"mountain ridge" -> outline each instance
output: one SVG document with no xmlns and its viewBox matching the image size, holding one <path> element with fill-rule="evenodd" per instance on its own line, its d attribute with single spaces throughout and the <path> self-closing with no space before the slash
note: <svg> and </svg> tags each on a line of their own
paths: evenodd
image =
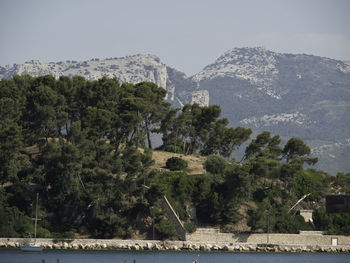
<svg viewBox="0 0 350 263">
<path fill-rule="evenodd" d="M 176 106 L 181 106 L 187 103 L 197 103 L 201 105 L 217 104 L 221 106 L 223 116 L 229 119 L 232 125 L 250 127 L 258 133 L 265 130 L 281 135 L 282 138 L 299 137 L 306 141 L 320 158 L 319 168 L 334 174 L 338 171 L 350 171 L 350 164 L 346 164 L 350 154 L 350 143 L 349 139 L 350 129 L 349 111 L 350 107 L 350 61 L 344 61 L 311 55 L 277 53 L 261 47 L 253 48 L 234 48 L 226 52 L 198 73 L 189 77 L 184 73 L 166 65 L 155 55 L 136 55 L 119 58 L 95 59 L 84 61 L 51 62 L 47 63 L 33 60 L 22 64 L 15 64 L 11 67 L 0 67 L 0 78 L 10 78 L 15 74 L 30 74 L 35 76 L 51 74 L 57 78 L 61 75 L 81 75 L 90 80 L 106 77 L 115 77 L 122 82 L 132 82 L 151 81 L 168 90 L 166 99 Z M 329 160 L 335 159 L 334 163 L 329 164 Z M 323 167 L 321 162 L 328 163 Z M 331 147 L 326 145 L 336 145 Z"/>
</svg>

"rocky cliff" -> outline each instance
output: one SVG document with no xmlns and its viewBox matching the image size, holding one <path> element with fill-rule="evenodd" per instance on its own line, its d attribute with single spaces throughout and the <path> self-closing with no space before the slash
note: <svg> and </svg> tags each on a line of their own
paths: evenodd
<svg viewBox="0 0 350 263">
<path fill-rule="evenodd" d="M 47 63 L 36 60 L 27 61 L 23 64 L 15 64 L 11 66 L 0 67 L 0 79 L 9 78 L 16 74 L 21 75 L 28 74 L 34 76 L 40 76 L 50 74 L 57 78 L 63 75 L 71 77 L 77 75 L 82 76 L 89 80 L 96 80 L 103 77 L 111 78 L 115 77 L 121 82 L 125 82 L 136 83 L 144 81 L 148 81 L 153 82 L 162 87 L 168 91 L 167 99 L 175 104 L 180 105 L 193 102 L 201 103 L 201 105 L 208 105 L 209 96 L 204 91 L 204 95 L 200 92 L 196 91 L 193 98 L 191 92 L 183 90 L 191 88 L 192 82 L 185 74 L 167 66 L 155 55 L 135 55 L 120 58 L 92 59 L 88 61 L 74 61 L 68 60 L 64 62 L 51 62 Z M 180 94 L 182 98 L 181 101 L 176 94 Z"/>
</svg>

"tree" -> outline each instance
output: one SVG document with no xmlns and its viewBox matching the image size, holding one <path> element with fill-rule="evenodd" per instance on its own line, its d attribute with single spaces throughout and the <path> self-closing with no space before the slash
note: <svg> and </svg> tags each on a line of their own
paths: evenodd
<svg viewBox="0 0 350 263">
<path fill-rule="evenodd" d="M 241 160 L 245 160 L 245 163 L 250 165 L 250 172 L 255 178 L 262 177 L 268 177 L 271 172 L 276 169 L 280 167 L 280 158 L 281 148 L 279 147 L 280 139 L 278 135 L 271 137 L 270 132 L 264 131 L 255 138 L 248 146 L 245 151 L 245 154 Z"/>
<path fill-rule="evenodd" d="M 315 225 L 318 230 L 326 231 L 328 233 L 326 234 L 335 235 L 350 235 L 350 214 L 348 213 L 342 213 L 328 214 L 327 215 L 326 210 L 324 206 L 318 209 L 317 208 L 313 214 L 313 220 Z"/>
<path fill-rule="evenodd" d="M 111 126 L 112 113 L 108 110 L 90 106 L 88 106 L 85 111 L 84 116 L 82 120 L 82 127 L 87 130 L 88 137 L 94 140 L 105 138 L 110 132 Z"/>
<path fill-rule="evenodd" d="M 206 106 L 202 107 L 197 104 L 188 105 L 188 104 L 183 107 L 181 112 L 179 114 L 177 109 L 170 110 L 163 120 L 158 131 L 163 134 L 164 149 L 170 146 L 176 148 L 180 146 L 185 154 L 190 154 L 198 151 L 200 154 L 204 155 L 219 154 L 229 158 L 234 150 L 239 147 L 242 143 L 248 139 L 251 133 L 251 129 L 247 128 L 237 127 L 238 128 L 227 127 L 228 121 L 226 118 L 218 119 L 220 115 L 221 111 L 220 107 L 217 105 Z"/>
<path fill-rule="evenodd" d="M 67 121 L 68 115 L 65 111 L 65 101 L 64 97 L 53 90 L 50 86 L 46 86 L 40 85 L 33 90 L 28 99 L 28 103 L 27 107 L 28 111 L 25 116 L 25 120 L 28 124 L 28 127 L 31 131 L 31 133 L 36 140 L 37 141 L 44 137 L 47 142 L 49 137 L 53 138 L 61 135 L 61 130 L 65 125 Z"/>
<path fill-rule="evenodd" d="M 280 155 L 281 151 L 280 147 L 278 146 L 280 142 L 280 137 L 277 135 L 273 137 L 272 138 L 270 132 L 266 131 L 265 131 L 261 133 L 248 145 L 248 146 L 245 151 L 245 156 L 244 154 L 243 160 L 246 160 L 251 159 L 257 156 L 265 156 L 271 158 L 276 158 Z"/>
<path fill-rule="evenodd" d="M 310 165 L 313 165 L 317 163 L 318 159 L 317 157 L 314 158 L 306 157 L 307 154 L 308 156 L 311 152 L 310 148 L 300 139 L 298 138 L 291 138 L 287 143 L 283 149 L 282 152 L 283 157 L 285 158 L 287 162 L 287 163 L 283 165 L 290 170 L 292 170 L 290 168 L 296 168 L 297 170 L 301 170 L 305 162 Z M 291 172 L 288 173 L 291 174 Z M 295 169 L 293 170 L 296 171 Z"/>
<path fill-rule="evenodd" d="M 164 99 L 166 95 L 166 90 L 160 87 L 153 83 L 149 82 L 142 82 L 135 85 L 135 96 L 141 98 L 142 98 L 142 102 L 143 106 L 140 113 L 143 119 L 144 127 L 146 131 L 148 147 L 152 149 L 152 145 L 151 141 L 150 134 L 152 130 L 157 130 L 157 127 L 151 127 L 153 126 L 157 126 L 167 113 L 170 107 L 170 104 L 165 102 Z"/>
<path fill-rule="evenodd" d="M 61 76 L 57 82 L 56 87 L 55 85 L 55 90 L 65 98 L 66 106 L 65 111 L 67 112 L 68 116 L 67 115 L 68 121 L 66 122 L 66 126 L 65 128 L 67 132 L 68 130 L 68 125 L 75 121 L 78 121 L 80 116 L 79 115 L 79 110 L 77 96 L 77 87 L 78 86 L 74 85 L 73 79 L 70 78 L 65 76 Z"/>
<path fill-rule="evenodd" d="M 204 164 L 206 171 L 215 174 L 223 174 L 225 169 L 226 168 L 228 164 L 224 157 L 217 155 L 211 155 L 209 156 L 208 156 Z"/>
<path fill-rule="evenodd" d="M 17 123 L 20 119 L 22 114 L 18 100 L 14 100 L 10 98 L 6 97 L 3 98 L 0 98 L 0 127 L 5 127 L 10 124 L 9 123 L 13 122 Z"/>
<path fill-rule="evenodd" d="M 299 171 L 294 174 L 294 185 L 293 189 L 297 197 L 297 198 L 301 198 L 303 196 L 307 194 L 311 194 L 306 198 L 306 200 L 311 201 L 319 201 L 319 200 L 322 195 L 323 186 L 324 178 L 322 174 L 315 171 L 316 170 L 309 169 L 307 170 L 303 170 Z"/>
<path fill-rule="evenodd" d="M 18 172 L 22 169 L 24 161 L 26 160 L 24 155 L 20 152 L 23 148 L 23 140 L 21 127 L 14 123 L 8 123 L 8 126 L 4 127 L 0 126 L 0 182 L 13 181 L 18 180 L 17 176 Z"/>
<path fill-rule="evenodd" d="M 254 189 L 252 182 L 252 177 L 249 173 L 249 165 L 244 165 L 242 166 L 237 164 L 233 164 L 228 166 L 224 173 L 225 178 L 224 185 L 225 192 L 226 196 L 226 200 L 229 200 L 235 198 L 239 200 L 243 200 L 251 195 L 252 189 Z"/>
<path fill-rule="evenodd" d="M 174 147 L 175 150 L 177 147 L 181 147 L 181 144 L 179 138 L 180 137 L 179 128 L 177 115 L 179 110 L 178 108 L 171 108 L 167 113 L 161 121 L 160 123 L 160 127 L 155 131 L 162 134 L 163 148 L 166 148 L 170 146 Z"/>
<path fill-rule="evenodd" d="M 219 154 L 227 158 L 229 158 L 234 150 L 235 150 L 244 142 L 249 139 L 251 133 L 252 133 L 251 129 L 247 128 L 239 127 L 234 128 L 232 127 L 227 127 L 228 123 L 228 119 L 224 118 L 223 119 L 219 119 L 214 122 L 208 129 L 208 133 L 206 137 L 203 137 L 203 146 L 201 152 L 204 155 Z"/>
<path fill-rule="evenodd" d="M 220 149 L 219 147 L 219 153 L 225 157 L 228 158 L 232 155 L 233 151 L 237 149 L 241 144 L 248 140 L 252 132 L 253 131 L 249 128 L 239 127 L 234 128 L 230 127 L 225 130 L 224 135 L 222 139 L 222 144 Z"/>
<path fill-rule="evenodd" d="M 145 142 L 145 135 L 141 125 L 142 119 L 141 113 L 144 109 L 143 100 L 134 96 L 133 94 L 129 94 L 128 96 L 121 99 L 119 108 L 121 123 L 122 126 L 120 130 L 122 135 L 126 142 L 128 146 L 135 145 L 138 149 L 139 145 L 144 146 Z"/>
<path fill-rule="evenodd" d="M 302 157 L 311 153 L 310 148 L 299 138 L 290 138 L 287 143 L 284 147 L 282 151 L 282 154 L 285 159 L 286 157 L 287 162 L 296 158 Z"/>
</svg>

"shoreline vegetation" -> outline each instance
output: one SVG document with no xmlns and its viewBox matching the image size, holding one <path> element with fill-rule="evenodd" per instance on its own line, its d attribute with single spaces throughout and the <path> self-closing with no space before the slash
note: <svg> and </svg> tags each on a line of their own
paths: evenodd
<svg viewBox="0 0 350 263">
<path fill-rule="evenodd" d="M 247 252 L 273 252 L 278 253 L 282 252 L 293 253 L 293 252 L 298 253 L 306 252 L 311 253 L 319 252 L 336 253 L 350 253 L 350 245 L 339 245 L 335 246 L 327 245 L 305 245 L 269 244 L 240 243 L 218 242 L 205 242 L 183 241 L 175 241 L 167 240 L 163 241 L 159 240 L 130 240 L 108 239 L 84 239 L 66 240 L 44 239 L 37 239 L 37 243 L 41 245 L 46 249 L 53 249 L 92 250 L 110 250 L 159 251 L 206 251 Z M 23 238 L 0 238 L 0 248 L 18 248 L 29 239 Z"/>
<path fill-rule="evenodd" d="M 299 138 L 283 138 L 269 130 L 256 134 L 249 127 L 231 127 L 227 118 L 221 116 L 220 105 L 201 106 L 195 103 L 174 108 L 166 101 L 167 91 L 151 82 L 121 83 L 115 78 L 90 81 L 80 76 L 55 78 L 51 75 L 36 77 L 26 75 L 0 80 L 0 237 L 33 237 L 35 232 L 32 220 L 35 210 L 41 220 L 37 227 L 37 238 L 72 239 L 80 237 L 101 239 L 148 240 L 180 240 L 210 242 L 254 243 L 332 245 L 331 239 L 322 239 L 322 244 L 314 236 L 305 241 L 305 237 L 299 237 L 294 240 L 262 238 L 258 239 L 233 238 L 231 233 L 283 233 L 296 234 L 302 231 L 321 231 L 328 235 L 350 235 L 350 213 L 326 213 L 325 196 L 333 194 L 350 194 L 350 173 L 340 172 L 335 176 L 310 168 L 319 160 L 311 155 L 311 148 Z M 198 231 L 200 226 L 213 227 L 213 231 Z M 232 154 L 239 149 L 241 156 L 234 159 Z M 350 244 L 350 238 L 344 243 L 341 238 L 337 244 Z M 39 203 L 32 202 L 39 193 Z"/>
</svg>

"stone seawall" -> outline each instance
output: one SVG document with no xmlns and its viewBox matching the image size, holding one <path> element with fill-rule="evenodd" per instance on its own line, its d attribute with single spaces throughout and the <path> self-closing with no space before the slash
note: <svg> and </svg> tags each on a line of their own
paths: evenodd
<svg viewBox="0 0 350 263">
<path fill-rule="evenodd" d="M 186 241 L 199 242 L 235 243 L 263 244 L 266 243 L 281 245 L 300 246 L 316 246 L 320 245 L 325 246 L 350 246 L 350 236 L 332 235 L 323 235 L 322 232 L 304 231 L 299 234 L 281 234 L 273 233 L 267 234 L 241 233 L 237 234 L 229 233 L 221 233 L 219 229 L 211 228 L 198 228 L 196 232 L 186 235 Z"/>
<path fill-rule="evenodd" d="M 157 251 L 162 250 L 183 251 L 218 251 L 241 252 L 323 252 L 339 252 L 350 253 L 350 245 L 339 245 L 335 246 L 327 245 L 288 245 L 250 243 L 206 242 L 184 241 L 165 241 L 143 240 L 120 240 L 114 239 L 110 240 L 104 239 L 83 239 L 65 240 L 37 239 L 37 243 L 41 245 L 46 249 L 78 249 L 101 250 L 150 250 Z M 29 240 L 28 239 L 16 238 L 0 238 L 0 247 L 7 248 L 18 248 Z"/>
</svg>

